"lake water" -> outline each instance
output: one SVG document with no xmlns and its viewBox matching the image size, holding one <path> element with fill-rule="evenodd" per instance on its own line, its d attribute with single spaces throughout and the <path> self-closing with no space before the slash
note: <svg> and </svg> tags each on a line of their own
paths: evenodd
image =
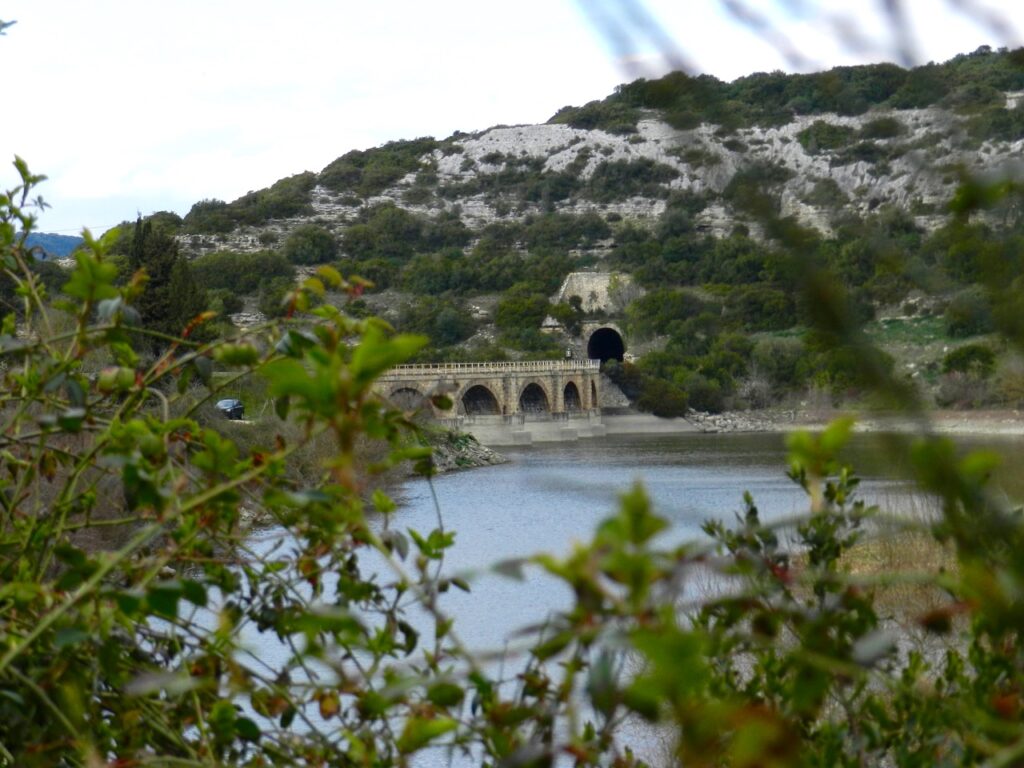
<svg viewBox="0 0 1024 768">
<path fill-rule="evenodd" d="M 778 434 L 691 434 L 617 437 L 503 450 L 509 464 L 446 475 L 433 480 L 433 493 L 425 480 L 409 481 L 401 491 L 402 506 L 392 523 L 401 530 L 412 528 L 425 534 L 437 526 L 439 513 L 446 529 L 457 531 L 456 544 L 446 557 L 446 572 L 471 574 L 472 594 L 453 591 L 445 595 L 445 606 L 456 615 L 463 640 L 472 648 L 498 650 L 512 629 L 542 621 L 549 613 L 569 605 L 570 593 L 552 579 L 533 573 L 525 585 L 487 571 L 495 562 L 542 552 L 567 554 L 575 542 L 588 540 L 600 521 L 615 511 L 619 493 L 640 481 L 653 501 L 655 511 L 672 522 L 667 541 L 701 540 L 701 522 L 712 517 L 732 521 L 743 508 L 743 490 L 751 491 L 765 521 L 807 512 L 805 493 L 786 476 L 785 436 Z M 863 498 L 895 512 L 910 505 L 920 509 L 902 475 L 904 468 L 869 435 L 854 435 L 847 456 L 864 479 L 860 492 Z M 1021 440 L 996 440 L 997 448 L 1012 459 L 1020 454 Z M 1020 486 L 1020 472 L 1005 472 L 1006 477 Z M 1015 497 L 1024 497 L 1019 486 Z"/>
<path fill-rule="evenodd" d="M 588 540 L 599 522 L 616 510 L 619 493 L 640 481 L 650 496 L 656 512 L 670 520 L 672 528 L 663 535 L 668 543 L 703 539 L 701 523 L 709 517 L 732 521 L 743 508 L 743 491 L 750 491 L 766 521 L 806 513 L 808 500 L 802 490 L 786 477 L 785 437 L 777 434 L 690 434 L 617 437 L 503 450 L 511 463 L 441 476 L 428 483 L 420 478 L 406 482 L 397 494 L 401 504 L 390 525 L 399 530 L 414 529 L 426 535 L 438 525 L 439 514 L 445 529 L 457 531 L 456 544 L 445 556 L 444 573 L 468 577 L 471 593 L 452 588 L 441 597 L 441 608 L 456 618 L 455 628 L 464 645 L 476 652 L 503 655 L 522 643 L 515 630 L 542 624 L 551 613 L 571 605 L 570 590 L 536 569 L 528 569 L 525 583 L 495 574 L 490 567 L 497 562 L 541 552 L 567 555 L 575 543 Z M 894 512 L 922 504 L 902 476 L 905 468 L 879 445 L 877 437 L 855 434 L 846 456 L 864 478 L 860 496 Z M 1007 458 L 1008 466 L 1000 475 L 1013 498 L 1024 499 L 1024 440 L 997 438 L 985 441 L 968 441 L 968 447 L 994 447 Z M 646 751 L 656 740 L 649 729 L 636 722 L 626 740 Z M 260 637 L 251 638 L 261 657 L 270 662 L 287 651 Z M 437 749 L 419 755 L 416 766 L 450 765 L 446 750 Z M 413 614 L 408 618 L 431 636 L 432 628 L 425 616 Z M 264 533 L 267 547 L 277 538 L 272 530 Z M 365 566 L 374 569 L 367 552 Z"/>
</svg>

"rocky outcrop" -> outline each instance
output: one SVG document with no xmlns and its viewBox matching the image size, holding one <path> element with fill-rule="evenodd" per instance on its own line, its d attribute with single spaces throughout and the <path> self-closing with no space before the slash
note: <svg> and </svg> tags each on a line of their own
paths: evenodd
<svg viewBox="0 0 1024 768">
<path fill-rule="evenodd" d="M 715 414 L 691 410 L 686 416 L 686 420 L 695 426 L 700 432 L 709 433 L 734 432 L 768 432 L 779 431 L 792 425 L 797 421 L 798 415 L 796 411 L 774 411 L 767 413 L 735 411 Z"/>
<path fill-rule="evenodd" d="M 369 207 L 389 202 L 426 217 L 454 211 L 474 231 L 492 222 L 514 220 L 549 211 L 577 214 L 596 212 L 605 219 L 652 223 L 665 211 L 667 197 L 674 192 L 701 195 L 707 206 L 694 217 L 698 227 L 714 235 L 726 235 L 738 222 L 757 229 L 730 205 L 727 189 L 740 172 L 758 165 L 784 169 L 772 192 L 778 195 L 780 212 L 828 234 L 838 212 L 864 215 L 887 203 L 907 211 L 927 230 L 944 220 L 939 214 L 955 190 L 959 168 L 1024 179 L 1024 165 L 1019 161 L 1024 141 L 968 141 L 962 117 L 941 108 L 902 110 L 873 110 L 854 118 L 832 114 L 798 117 L 783 126 L 749 128 L 728 132 L 708 123 L 690 130 L 677 130 L 651 115 L 638 123 L 637 134 L 621 135 L 554 124 L 497 127 L 475 134 L 457 134 L 422 156 L 420 171 L 407 174 L 379 194 L 364 199 L 316 185 L 310 193 L 311 215 L 239 228 L 225 235 L 184 234 L 179 237 L 183 249 L 194 254 L 223 249 L 254 251 L 282 241 L 298 225 L 313 220 L 340 235 Z M 603 163 L 654 162 L 675 176 L 646 187 L 644 195 L 588 195 L 586 186 Z M 502 185 L 523 168 L 537 177 L 559 173 L 576 180 L 576 190 L 563 199 L 509 198 Z M 826 124 L 851 137 L 846 146 L 821 149 L 808 136 L 818 122 Z M 870 130 L 882 120 L 888 124 L 888 131 Z M 1015 103 L 1021 94 L 1007 94 L 1008 103 Z"/>
<path fill-rule="evenodd" d="M 502 464 L 509 462 L 506 457 L 487 447 L 480 444 L 475 437 L 466 433 L 450 431 L 440 431 L 428 436 L 432 451 L 432 463 L 434 471 L 439 474 L 459 470 Z"/>
<path fill-rule="evenodd" d="M 581 308 L 585 313 L 602 312 L 610 314 L 618 314 L 632 301 L 642 293 L 629 274 L 611 272 L 571 272 L 564 280 L 558 292 L 553 298 L 554 303 L 564 302 L 568 303 L 571 297 L 578 296 L 581 300 Z"/>
</svg>

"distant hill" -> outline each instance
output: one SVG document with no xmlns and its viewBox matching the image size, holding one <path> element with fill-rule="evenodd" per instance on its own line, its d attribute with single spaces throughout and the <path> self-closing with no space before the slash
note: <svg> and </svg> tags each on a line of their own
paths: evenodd
<svg viewBox="0 0 1024 768">
<path fill-rule="evenodd" d="M 38 247 L 42 249 L 48 258 L 63 258 L 69 256 L 83 241 L 81 237 L 47 233 L 31 233 L 27 239 L 27 244 L 31 247 Z"/>
<path fill-rule="evenodd" d="M 356 275 L 373 283 L 348 310 L 378 314 L 402 331 L 425 334 L 432 342 L 419 359 L 453 361 L 591 354 L 587 328 L 613 320 L 626 334 L 625 364 L 615 375 L 637 405 L 663 415 L 774 403 L 783 395 L 818 388 L 840 397 L 863 390 L 866 367 L 859 349 L 829 350 L 807 329 L 830 296 L 809 298 L 800 282 L 809 262 L 841 281 L 851 325 L 860 323 L 887 353 L 875 363 L 900 371 L 939 405 L 1018 402 L 1024 379 L 1007 354 L 984 376 L 950 354 L 992 356 L 990 333 L 1024 315 L 1024 195 L 994 198 L 989 209 L 975 212 L 965 178 L 1000 181 L 1003 192 L 1024 190 L 1024 51 L 980 49 L 945 62 L 908 69 L 882 63 L 811 74 L 757 73 L 730 82 L 679 73 L 623 85 L 605 99 L 560 110 L 544 125 L 499 126 L 440 139 L 423 137 L 347 152 L 318 172 L 301 172 L 230 202 L 202 199 L 183 217 L 162 213 L 152 220 L 177 238 L 201 284 L 225 302 L 270 314 L 281 311 L 295 269 L 330 263 L 343 275 Z M 588 277 L 600 274 L 630 276 L 616 281 L 614 306 L 601 306 Z M 570 273 L 588 273 L 586 279 L 559 290 Z M 798 260 L 779 234 L 799 238 Z"/>
<path fill-rule="evenodd" d="M 475 234 L 493 223 L 513 224 L 550 213 L 578 216 L 589 214 L 649 227 L 656 225 L 672 196 L 692 196 L 690 216 L 701 230 L 725 236 L 737 225 L 753 226 L 744 210 L 745 191 L 752 186 L 772 194 L 780 213 L 828 235 L 843 216 L 866 216 L 887 205 L 906 213 L 928 231 L 942 225 L 960 168 L 1016 171 L 1024 134 L 1024 52 L 982 48 L 947 61 L 906 70 L 890 63 L 840 68 L 813 74 L 756 73 L 727 83 L 712 77 L 677 73 L 623 85 L 604 100 L 562 109 L 545 125 L 500 126 L 472 134 L 457 133 L 446 139 L 423 137 L 345 153 L 318 172 L 299 173 L 231 202 L 204 200 L 197 202 L 177 229 L 187 249 L 196 254 L 216 250 L 258 250 L 283 239 L 297 226 L 314 220 L 343 239 L 351 228 L 365 223 L 374 208 L 391 204 L 423 219 L 457 218 Z M 342 251 L 357 258 L 363 255 L 343 242 Z"/>
</svg>

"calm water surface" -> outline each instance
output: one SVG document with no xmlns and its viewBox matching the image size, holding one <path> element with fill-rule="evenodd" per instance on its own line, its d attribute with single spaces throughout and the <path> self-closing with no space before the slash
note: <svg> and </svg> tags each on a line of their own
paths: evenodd
<svg viewBox="0 0 1024 768">
<path fill-rule="evenodd" d="M 535 569 L 528 570 L 526 582 L 512 581 L 489 570 L 495 562 L 542 552 L 567 555 L 575 543 L 589 540 L 597 524 L 616 510 L 619 493 L 640 481 L 653 501 L 656 512 L 669 519 L 673 528 L 663 536 L 668 543 L 702 539 L 701 522 L 712 517 L 731 521 L 743 507 L 743 490 L 751 491 L 764 519 L 771 520 L 806 512 L 805 493 L 786 477 L 784 436 L 773 434 L 686 435 L 617 437 L 504 450 L 509 464 L 441 476 L 430 484 L 420 479 L 408 481 L 397 495 L 402 504 L 391 522 L 398 530 L 414 529 L 425 534 L 437 526 L 439 514 L 446 529 L 457 531 L 456 544 L 446 555 L 445 572 L 467 576 L 473 590 L 468 594 L 453 588 L 442 596 L 442 608 L 456 618 L 456 632 L 471 650 L 500 652 L 516 642 L 516 629 L 543 623 L 552 612 L 570 607 L 570 590 Z M 888 509 L 920 508 L 921 502 L 902 477 L 906 468 L 881 448 L 873 435 L 855 435 L 846 457 L 864 478 L 861 496 Z M 999 477 L 1014 498 L 1024 499 L 1024 440 L 992 438 L 986 441 L 966 441 L 967 447 L 995 447 L 1007 462 Z M 261 635 L 250 638 L 259 656 L 272 663 L 288 651 Z M 657 745 L 654 733 L 637 722 L 626 739 L 646 753 Z M 452 765 L 445 749 L 420 754 L 416 766 Z M 269 530 L 252 542 L 257 548 L 273 546 L 280 536 Z M 433 631 L 425 616 L 410 615 L 410 620 L 431 636 Z M 373 570 L 372 555 L 365 554 L 364 566 Z M 471 764 L 457 758 L 454 765 Z"/>
<path fill-rule="evenodd" d="M 672 527 L 665 540 L 675 542 L 702 538 L 701 523 L 709 517 L 732 521 L 743 506 L 743 490 L 750 490 L 765 520 L 805 513 L 807 506 L 803 491 L 786 477 L 785 437 L 777 434 L 688 434 L 617 437 L 503 450 L 511 460 L 509 464 L 447 475 L 433 480 L 433 492 L 424 480 L 409 481 L 400 494 L 403 504 L 393 523 L 401 529 L 412 528 L 425 533 L 437 526 L 438 510 L 446 528 L 457 531 L 456 545 L 445 560 L 448 573 L 472 573 L 472 594 L 448 593 L 447 608 L 457 615 L 462 638 L 473 648 L 499 649 L 512 629 L 542 621 L 551 611 L 569 606 L 569 592 L 553 580 L 535 572 L 523 585 L 487 571 L 494 562 L 541 552 L 568 554 L 575 542 L 588 540 L 599 522 L 614 512 L 620 492 L 641 481 L 652 499 L 656 512 L 670 520 Z M 918 505 L 901 475 L 904 468 L 880 447 L 873 435 L 854 435 L 847 455 L 864 479 L 860 494 L 867 500 L 892 509 Z M 995 439 L 995 447 L 1019 465 L 1021 440 Z M 1003 473 L 1020 484 L 1021 471 Z"/>
</svg>

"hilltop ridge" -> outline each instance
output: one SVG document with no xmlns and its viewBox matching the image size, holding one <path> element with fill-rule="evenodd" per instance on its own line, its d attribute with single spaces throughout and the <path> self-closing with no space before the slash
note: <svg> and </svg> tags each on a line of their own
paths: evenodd
<svg viewBox="0 0 1024 768">
<path fill-rule="evenodd" d="M 841 68 L 813 75 L 755 74 L 731 83 L 674 73 L 656 81 L 639 81 L 621 87 L 606 100 L 560 110 L 546 125 L 497 127 L 440 140 L 422 138 L 346 153 L 318 173 L 304 172 L 229 203 L 202 200 L 184 217 L 182 231 L 195 236 L 186 242 L 196 253 L 224 247 L 253 251 L 267 244 L 266 232 L 282 235 L 313 218 L 339 235 L 369 207 L 390 203 L 427 218 L 454 212 L 469 228 L 551 212 L 609 216 L 650 223 L 663 213 L 670 194 L 685 193 L 700 197 L 699 225 L 721 236 L 737 223 L 751 224 L 735 206 L 735 187 L 743 183 L 761 184 L 777 195 L 780 211 L 828 234 L 838 215 L 865 215 L 887 203 L 908 212 L 925 228 L 935 229 L 958 181 L 958 171 L 997 168 L 1016 174 L 1024 133 L 1024 118 L 1018 106 L 1024 89 L 1024 69 L 1018 66 L 1019 53 L 980 50 L 945 63 L 906 70 L 888 64 Z"/>
<path fill-rule="evenodd" d="M 812 388 L 839 398 L 857 395 L 871 366 L 896 367 L 940 406 L 1019 403 L 1024 389 L 1024 362 L 986 336 L 1022 313 L 1024 220 L 1013 182 L 1024 181 L 1024 53 L 985 49 L 907 71 L 889 63 L 810 74 L 758 73 L 729 83 L 677 73 L 623 85 L 605 100 L 563 109 L 542 125 L 499 126 L 440 139 L 423 137 L 345 153 L 318 172 L 302 172 L 232 201 L 200 200 L 185 217 L 159 213 L 153 220 L 174 234 L 198 276 L 227 314 L 245 309 L 245 322 L 279 311 L 295 276 L 325 263 L 374 285 L 348 311 L 379 314 L 402 330 L 424 333 L 432 341 L 420 359 L 452 360 L 558 356 L 568 348 L 585 349 L 582 330 L 613 318 L 629 337 L 629 350 L 639 361 L 610 370 L 631 400 L 664 414 L 761 405 Z M 816 303 L 837 306 L 884 350 L 866 365 L 862 349 L 832 349 L 811 331 Z M 562 287 L 567 275 L 583 271 L 629 275 L 637 289 L 609 309 Z M 799 287 L 805 269 L 767 227 L 775 223 L 800 233 L 801 253 L 839 285 L 832 294 L 812 299 Z M 965 205 L 964 181 L 1004 182 L 989 206 Z"/>
</svg>

